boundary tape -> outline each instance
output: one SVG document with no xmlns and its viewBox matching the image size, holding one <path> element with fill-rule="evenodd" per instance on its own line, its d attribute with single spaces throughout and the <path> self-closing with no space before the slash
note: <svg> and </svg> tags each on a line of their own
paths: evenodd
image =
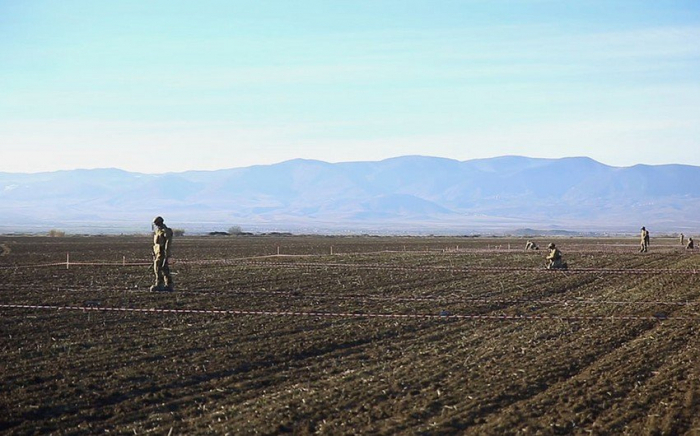
<svg viewBox="0 0 700 436">
<path fill-rule="evenodd" d="M 331 302 L 338 301 L 406 302 L 418 302 L 452 304 L 529 304 L 556 305 L 595 305 L 599 306 L 610 305 L 617 305 L 640 306 L 647 305 L 670 306 L 700 306 L 700 301 L 627 300 L 599 300 L 590 298 L 572 299 L 534 298 L 511 298 L 480 296 L 461 296 L 453 294 L 439 295 L 405 296 L 399 296 L 368 294 L 333 294 L 298 291 L 267 291 L 245 290 L 215 291 L 203 290 L 176 290 L 177 295 L 192 297 L 211 296 L 250 296 L 259 298 L 314 299 L 326 300 Z M 66 287 L 61 290 L 69 293 L 82 292 L 109 292 L 111 289 L 91 287 Z M 126 293 L 149 295 L 153 292 L 146 289 L 118 289 L 112 291 L 119 294 Z M 16 286 L 3 287 L 0 283 L 0 291 L 13 291 L 21 288 Z M 21 289 L 36 288 L 32 285 L 27 285 Z"/>
<path fill-rule="evenodd" d="M 318 262 L 266 262 L 255 259 L 261 259 L 299 257 L 314 257 L 310 255 L 269 255 L 267 256 L 257 256 L 229 259 L 213 259 L 205 260 L 173 259 L 170 265 L 224 265 L 233 266 L 278 267 L 291 269 L 312 268 L 335 268 L 388 271 L 406 271 L 468 273 L 492 272 L 497 273 L 560 273 L 583 274 L 672 274 L 695 275 L 700 274 L 700 269 L 646 268 L 574 268 L 549 270 L 543 267 L 504 267 L 470 266 L 460 267 L 436 265 L 397 266 L 374 263 L 363 264 L 358 263 Z M 151 266 L 152 262 L 145 261 L 129 262 L 90 262 L 84 261 L 72 262 L 67 258 L 65 262 L 56 262 L 37 264 L 0 265 L 0 270 L 9 270 L 23 268 L 63 267 L 76 266 L 111 266 L 115 267 L 138 266 Z"/>
<path fill-rule="evenodd" d="M 529 321 L 546 320 L 575 321 L 610 321 L 633 320 L 660 321 L 700 321 L 700 317 L 670 317 L 663 315 L 611 315 L 607 316 L 583 315 L 508 315 L 502 314 L 496 315 L 456 314 L 447 313 L 443 314 L 402 314 L 380 313 L 327 312 L 274 311 L 199 309 L 180 309 L 108 307 L 82 306 L 23 305 L 19 304 L 0 304 L 0 308 L 7 309 L 29 309 L 38 310 L 111 312 L 160 314 L 200 314 L 223 315 L 276 316 L 343 318 L 425 319 L 434 319 L 483 320 Z"/>
<path fill-rule="evenodd" d="M 489 267 L 477 266 L 465 267 L 443 266 L 398 266 L 375 264 L 354 264 L 332 263 L 302 262 L 295 263 L 283 262 L 253 262 L 247 261 L 239 264 L 259 266 L 266 266 L 283 267 L 292 269 L 299 268 L 337 268 L 373 270 L 404 271 L 429 271 L 466 273 L 475 272 L 524 272 L 547 273 L 572 273 L 576 274 L 587 273 L 612 274 L 684 274 L 695 275 L 700 274 L 700 269 L 645 268 L 615 268 L 611 269 L 601 268 L 582 268 L 554 269 L 550 270 L 543 267 Z"/>
</svg>

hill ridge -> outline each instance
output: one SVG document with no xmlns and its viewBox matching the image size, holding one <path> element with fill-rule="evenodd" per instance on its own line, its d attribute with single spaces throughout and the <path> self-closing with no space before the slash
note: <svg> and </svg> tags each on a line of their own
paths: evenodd
<svg viewBox="0 0 700 436">
<path fill-rule="evenodd" d="M 645 225 L 669 231 L 691 232 L 700 225 L 700 167 L 679 164 L 612 167 L 583 156 L 554 159 L 507 156 L 462 161 L 439 157 L 412 155 L 381 160 L 331 163 L 310 159 L 295 159 L 269 165 L 259 165 L 210 171 L 192 171 L 157 174 L 133 173 L 116 168 L 86 169 L 30 174 L 0 172 L 0 232 L 47 226 L 64 228 L 108 225 L 112 228 L 142 228 L 149 223 L 152 215 L 163 215 L 192 229 L 238 225 L 254 228 L 333 230 L 358 228 L 374 230 L 409 229 L 456 231 L 519 228 L 562 228 L 609 231 L 630 231 Z"/>
</svg>

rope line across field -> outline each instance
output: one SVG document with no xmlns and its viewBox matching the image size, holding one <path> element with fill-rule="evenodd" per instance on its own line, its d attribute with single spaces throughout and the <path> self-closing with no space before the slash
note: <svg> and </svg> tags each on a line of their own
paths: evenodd
<svg viewBox="0 0 700 436">
<path fill-rule="evenodd" d="M 696 275 L 700 274 L 700 269 L 648 268 L 588 268 L 548 269 L 541 267 L 497 267 L 475 266 L 462 267 L 448 266 L 400 266 L 375 263 L 360 264 L 356 263 L 321 262 L 269 262 L 251 261 L 250 258 L 233 260 L 221 259 L 191 261 L 187 260 L 172 261 L 171 265 L 215 265 L 273 267 L 292 269 L 330 268 L 341 269 L 369 270 L 390 271 L 433 272 L 460 273 L 540 273 L 547 274 L 556 273 L 589 274 L 670 274 Z M 5 270 L 54 267 L 87 266 L 116 267 L 139 266 L 151 266 L 152 262 L 74 262 L 61 262 L 34 264 L 21 264 L 5 266 L 0 266 L 0 270 Z"/>
<path fill-rule="evenodd" d="M 443 266 L 399 266 L 376 264 L 317 263 L 303 262 L 294 263 L 276 262 L 246 262 L 247 265 L 266 266 L 294 269 L 315 268 L 337 268 L 371 270 L 402 271 L 441 272 L 460 273 L 483 272 L 503 272 L 507 273 L 514 272 L 549 273 L 572 273 L 583 274 L 587 273 L 610 274 L 700 274 L 700 269 L 645 268 L 583 268 L 553 269 L 526 267 L 489 267 L 477 266 L 465 267 Z"/>
<path fill-rule="evenodd" d="M 32 305 L 12 304 L 0 304 L 1 309 L 18 309 L 72 311 L 144 313 L 151 314 L 192 314 L 266 316 L 315 317 L 344 318 L 384 318 L 407 319 L 440 319 L 481 320 L 534 321 L 541 320 L 586 321 L 654 320 L 659 321 L 700 321 L 700 317 L 653 315 L 607 315 L 603 316 L 589 315 L 527 315 L 487 314 L 454 314 L 450 313 L 438 314 L 427 314 L 423 313 L 411 314 L 373 313 L 299 311 L 287 311 L 195 309 L 138 308 L 116 307 L 73 306 Z"/>
<path fill-rule="evenodd" d="M 549 299 L 527 298 L 494 298 L 446 295 L 429 295 L 412 297 L 406 296 L 373 295 L 359 294 L 336 294 L 316 293 L 299 290 L 294 291 L 240 290 L 218 291 L 180 289 L 174 292 L 179 295 L 202 296 L 226 296 L 243 295 L 255 297 L 263 297 L 293 299 L 310 299 L 332 301 L 345 301 L 402 302 L 438 302 L 444 304 L 458 304 L 462 303 L 479 304 L 531 304 L 554 305 L 594 305 L 647 306 L 651 305 L 674 306 L 700 306 L 700 301 L 671 301 L 653 300 L 635 301 L 613 300 L 579 299 Z M 100 287 L 69 287 L 60 290 L 70 292 L 90 292 L 142 294 L 152 294 L 150 290 L 118 289 L 112 289 Z M 21 286 L 17 285 L 7 286 L 0 285 L 0 290 L 32 289 L 33 285 Z"/>
</svg>

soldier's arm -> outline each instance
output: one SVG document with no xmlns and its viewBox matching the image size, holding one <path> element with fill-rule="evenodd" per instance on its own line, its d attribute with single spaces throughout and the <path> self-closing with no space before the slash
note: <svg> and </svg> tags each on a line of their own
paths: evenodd
<svg viewBox="0 0 700 436">
<path fill-rule="evenodd" d="M 165 255 L 166 257 L 170 257 L 170 251 L 173 234 L 172 229 L 168 228 L 165 233 L 165 245 L 164 243 Z"/>
</svg>

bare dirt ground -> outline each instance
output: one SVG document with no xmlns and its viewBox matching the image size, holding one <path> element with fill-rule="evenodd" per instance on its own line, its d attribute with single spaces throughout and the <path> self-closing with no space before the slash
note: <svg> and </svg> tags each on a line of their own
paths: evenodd
<svg viewBox="0 0 700 436">
<path fill-rule="evenodd" d="M 174 243 L 175 292 L 151 292 L 150 237 L 0 238 L 4 256 L 0 257 L 0 433 L 7 434 L 367 434 L 485 434 L 700 435 L 700 253 L 683 250 L 676 240 L 653 240 L 649 253 L 639 254 L 635 239 L 556 239 L 571 269 L 565 272 L 542 269 L 546 250 L 525 252 L 523 239 L 467 238 L 300 237 L 178 238 Z"/>
</svg>

